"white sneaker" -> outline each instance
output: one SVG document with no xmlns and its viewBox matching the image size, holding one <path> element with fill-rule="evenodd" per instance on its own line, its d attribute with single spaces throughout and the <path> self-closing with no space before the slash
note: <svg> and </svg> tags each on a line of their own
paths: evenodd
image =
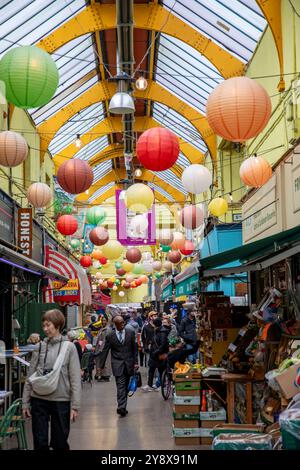
<svg viewBox="0 0 300 470">
<path fill-rule="evenodd" d="M 157 392 L 161 391 L 160 390 L 160 386 L 153 385 L 153 390 Z"/>
<path fill-rule="evenodd" d="M 154 390 L 154 388 L 149 386 L 150 385 L 146 385 L 142 387 L 141 386 L 141 390 L 145 392 L 150 392 Z"/>
</svg>

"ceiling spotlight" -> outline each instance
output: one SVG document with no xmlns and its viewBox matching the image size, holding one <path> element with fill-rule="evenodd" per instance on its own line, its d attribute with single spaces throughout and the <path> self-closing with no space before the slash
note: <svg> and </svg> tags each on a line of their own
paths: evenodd
<svg viewBox="0 0 300 470">
<path fill-rule="evenodd" d="M 79 148 L 82 146 L 82 142 L 80 138 L 80 134 L 77 134 L 75 141 L 75 145 L 78 149 Z"/>
<path fill-rule="evenodd" d="M 141 76 L 136 80 L 135 85 L 138 90 L 143 91 L 147 89 L 148 83 L 146 79 L 142 76 Z"/>
<path fill-rule="evenodd" d="M 232 193 L 229 193 L 229 197 L 232 204 L 233 201 L 233 198 Z"/>
<path fill-rule="evenodd" d="M 88 188 L 85 192 L 86 195 L 89 195 L 89 190 Z"/>
<path fill-rule="evenodd" d="M 135 170 L 134 175 L 137 177 L 141 177 L 142 175 L 142 170 L 139 168 Z"/>
<path fill-rule="evenodd" d="M 135 111 L 135 107 L 133 99 L 127 92 L 116 92 L 111 99 L 109 105 L 109 112 L 122 115 L 134 113 Z"/>
</svg>

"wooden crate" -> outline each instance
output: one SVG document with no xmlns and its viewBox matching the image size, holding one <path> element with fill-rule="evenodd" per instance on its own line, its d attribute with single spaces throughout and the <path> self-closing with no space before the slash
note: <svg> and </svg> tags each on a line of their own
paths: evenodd
<svg viewBox="0 0 300 470">
<path fill-rule="evenodd" d="M 175 437 L 175 444 L 181 446 L 187 445 L 191 446 L 196 445 L 200 445 L 201 443 L 201 438 L 197 437 Z"/>
</svg>

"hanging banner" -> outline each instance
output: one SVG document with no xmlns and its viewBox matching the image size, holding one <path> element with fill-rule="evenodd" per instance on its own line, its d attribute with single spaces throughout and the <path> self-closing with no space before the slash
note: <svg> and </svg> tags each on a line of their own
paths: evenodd
<svg viewBox="0 0 300 470">
<path fill-rule="evenodd" d="M 89 254 L 93 252 L 94 246 L 90 239 L 89 235 L 91 232 L 95 227 L 95 225 L 87 224 L 84 225 L 83 234 L 83 241 L 84 239 L 82 250 L 83 254 Z"/>
<path fill-rule="evenodd" d="M 156 243 L 155 209 L 155 204 L 153 204 L 151 210 L 146 214 L 144 216 L 148 223 L 148 225 L 139 237 L 132 236 L 132 232 L 131 225 L 132 220 L 137 214 L 127 209 L 124 199 L 120 198 L 121 190 L 116 190 L 116 209 L 117 231 L 117 238 L 119 242 L 123 245 L 155 245 Z"/>
<path fill-rule="evenodd" d="M 33 224 L 32 217 L 32 208 L 18 208 L 18 221 L 17 244 L 21 250 L 21 254 L 30 258 L 32 258 L 32 235 L 33 231 L 32 222 Z"/>
</svg>

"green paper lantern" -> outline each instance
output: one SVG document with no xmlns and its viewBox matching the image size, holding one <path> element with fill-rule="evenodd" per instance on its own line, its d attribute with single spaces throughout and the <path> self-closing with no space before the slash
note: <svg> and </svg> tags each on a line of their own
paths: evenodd
<svg viewBox="0 0 300 470">
<path fill-rule="evenodd" d="M 70 243 L 71 247 L 76 250 L 77 249 L 80 247 L 80 240 L 78 239 L 72 239 Z"/>
<path fill-rule="evenodd" d="M 161 245 L 162 252 L 166 253 L 170 251 L 171 249 L 171 247 L 166 245 Z"/>
<path fill-rule="evenodd" d="M 116 279 L 115 284 L 115 285 L 119 286 L 121 283 L 119 279 Z"/>
<path fill-rule="evenodd" d="M 115 262 L 115 268 L 118 269 L 122 268 L 122 263 L 120 262 Z"/>
<path fill-rule="evenodd" d="M 133 273 L 138 275 L 142 273 L 144 269 L 142 264 L 138 263 L 136 263 L 136 265 L 135 263 L 132 271 Z"/>
<path fill-rule="evenodd" d="M 86 216 L 87 222 L 92 225 L 98 225 L 103 223 L 106 217 L 106 213 L 104 209 L 102 207 L 98 206 L 88 209 Z"/>
<path fill-rule="evenodd" d="M 55 94 L 59 80 L 59 74 L 55 62 L 49 54 L 43 50 L 35 46 L 22 46 L 11 49 L 4 55 L 0 62 L 0 81 L 5 82 L 6 100 L 20 108 L 28 109 L 40 107 L 48 103 Z"/>
<path fill-rule="evenodd" d="M 158 279 L 162 277 L 162 274 L 160 273 L 155 273 L 156 280 L 157 279 Z"/>
</svg>

